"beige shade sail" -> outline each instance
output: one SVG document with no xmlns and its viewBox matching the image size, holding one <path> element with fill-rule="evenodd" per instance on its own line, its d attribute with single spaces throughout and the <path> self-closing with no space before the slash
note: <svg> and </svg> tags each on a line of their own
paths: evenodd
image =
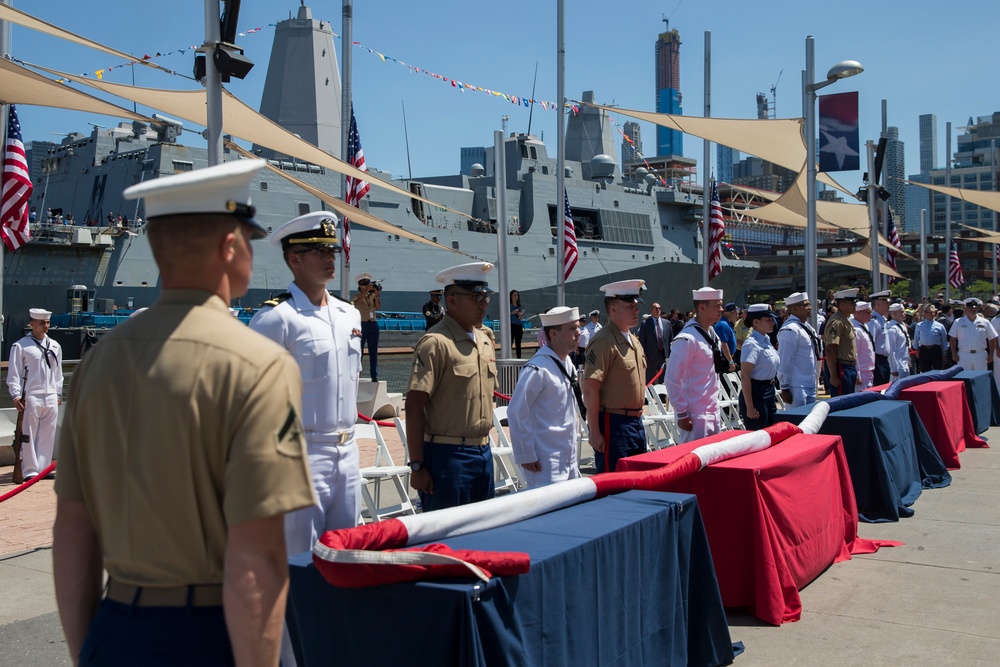
<svg viewBox="0 0 1000 667">
<path fill-rule="evenodd" d="M 140 121 L 151 122 L 149 118 L 46 78 L 9 60 L 0 59 L 0 100 L 4 104 L 20 104 L 69 109 Z"/>
<path fill-rule="evenodd" d="M 961 240 L 966 241 L 973 241 L 994 244 L 1000 243 L 1000 233 L 960 223 L 956 223 L 960 226 L 973 231 L 980 233 L 982 236 L 974 237 L 961 237 Z"/>
<path fill-rule="evenodd" d="M 758 197 L 766 201 L 775 201 L 781 194 L 776 192 L 732 184 L 725 184 L 730 188 L 735 191 L 741 192 L 748 195 Z"/>
<path fill-rule="evenodd" d="M 85 46 L 99 50 L 122 59 L 128 62 L 135 62 L 147 66 L 170 72 L 174 71 L 163 67 L 151 61 L 138 59 L 133 56 L 114 49 L 97 42 L 78 35 L 36 18 L 5 4 L 0 4 L 0 20 L 6 21 Z"/>
<path fill-rule="evenodd" d="M 870 240 L 866 245 L 857 252 L 845 256 L 833 257 L 818 257 L 819 261 L 851 267 L 867 273 L 871 271 L 871 244 Z M 879 258 L 880 275 L 888 275 L 897 278 L 904 278 L 904 276 L 888 265 L 885 261 Z"/>
<path fill-rule="evenodd" d="M 960 188 L 956 188 L 920 183 L 911 181 L 907 181 L 907 183 L 948 195 L 969 203 L 972 203 L 989 210 L 1000 212 L 1000 192 L 973 190 Z"/>
<path fill-rule="evenodd" d="M 300 180 L 268 163 L 266 167 L 272 172 L 280 176 L 318 198 L 342 216 L 346 217 L 354 223 L 380 231 L 392 234 L 431 246 L 438 249 L 468 256 L 464 253 L 439 244 L 422 237 L 403 228 L 392 224 L 346 203 L 342 200 Z M 250 152 L 229 140 L 225 146 L 245 157 L 252 159 L 256 157 Z"/>
<path fill-rule="evenodd" d="M 325 167 L 337 173 L 366 181 L 375 186 L 470 219 L 470 215 L 418 196 L 386 181 L 374 178 L 298 137 L 252 109 L 227 90 L 223 89 L 223 132 L 307 162 Z M 94 80 L 38 66 L 30 65 L 52 74 L 155 109 L 202 126 L 207 126 L 206 95 L 204 90 L 183 91 L 145 88 Z"/>
<path fill-rule="evenodd" d="M 625 115 L 664 127 L 673 129 L 742 151 L 795 171 L 801 170 L 806 161 L 806 146 L 803 139 L 803 119 L 782 119 L 772 120 L 708 118 L 658 113 L 597 105 L 588 105 L 611 113 Z"/>
</svg>

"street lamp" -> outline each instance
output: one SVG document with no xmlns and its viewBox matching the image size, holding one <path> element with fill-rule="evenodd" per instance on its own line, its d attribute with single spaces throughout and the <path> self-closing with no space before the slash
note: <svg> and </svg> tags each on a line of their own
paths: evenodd
<svg viewBox="0 0 1000 667">
<path fill-rule="evenodd" d="M 859 62 L 851 60 L 840 61 L 829 70 L 825 81 L 814 83 L 814 37 L 806 36 L 806 69 L 803 73 L 803 99 L 807 156 L 807 220 L 804 255 L 805 267 L 806 292 L 810 300 L 818 298 L 817 263 L 816 196 L 816 135 L 815 118 L 816 92 L 840 79 L 850 77 L 862 72 L 864 68 Z M 814 308 L 810 319 L 813 326 L 817 326 L 818 309 Z"/>
</svg>

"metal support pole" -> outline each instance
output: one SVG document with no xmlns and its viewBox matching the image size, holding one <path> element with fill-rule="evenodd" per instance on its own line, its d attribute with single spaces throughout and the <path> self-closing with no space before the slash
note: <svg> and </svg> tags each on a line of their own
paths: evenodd
<svg viewBox="0 0 1000 667">
<path fill-rule="evenodd" d="M 341 77 L 342 89 L 342 113 L 341 117 L 342 157 L 345 163 L 349 161 L 349 135 L 352 112 L 352 81 L 353 7 L 352 0 L 343 0 L 342 15 L 342 46 L 341 59 L 342 73 Z M 340 296 L 344 299 L 350 299 L 350 264 L 345 253 L 340 253 Z M 342 193 L 342 199 L 347 197 L 347 177 L 343 175 L 341 179 Z"/>
<path fill-rule="evenodd" d="M 994 191 L 998 191 L 996 179 L 997 174 L 996 167 L 996 141 L 994 138 L 991 142 L 991 181 Z M 997 295 L 998 278 L 997 255 L 997 245 L 993 244 L 992 279 L 992 287 L 993 295 Z M 997 212 L 995 209 L 992 214 L 993 218 L 993 231 L 997 231 Z"/>
<path fill-rule="evenodd" d="M 806 36 L 806 68 L 803 82 L 804 94 L 805 128 L 807 155 L 807 223 L 804 241 L 804 268 L 807 296 L 814 303 L 818 303 L 817 255 L 816 204 L 816 179 L 817 175 L 815 113 L 816 93 L 811 87 L 814 81 L 814 40 L 812 36 Z M 818 308 L 813 308 L 810 323 L 815 329 L 818 325 Z"/>
<path fill-rule="evenodd" d="M 207 142 L 209 166 L 222 164 L 223 138 L 222 84 L 221 77 L 214 60 L 215 51 L 221 41 L 221 20 L 218 0 L 205 0 L 205 42 L 202 49 L 205 55 L 205 78 L 207 113 L 207 124 L 205 135 Z"/>
<path fill-rule="evenodd" d="M 5 21 L 0 21 L 0 57 L 10 52 L 10 24 Z M 0 344 L 3 340 L 6 332 L 6 321 L 5 312 L 3 308 L 4 302 L 3 298 L 4 294 L 3 282 L 0 282 Z M 6 146 L 6 121 L 0 124 L 0 136 L 3 146 Z M 9 105 L 0 105 L 0 119 L 6 120 L 9 109 Z M 5 250 L 4 248 L 0 248 L 0 280 L 4 275 L 3 265 Z M 11 6 L 12 4 L 11 0 L 0 0 L 0 4 Z"/>
<path fill-rule="evenodd" d="M 563 306 L 566 302 L 565 279 L 565 226 L 563 213 L 565 206 L 565 101 L 565 40 L 564 27 L 565 19 L 564 0 L 557 0 L 557 119 L 557 187 L 555 207 L 557 212 L 556 217 L 557 236 L 556 251 L 557 262 L 556 291 L 556 305 Z M 499 207 L 500 195 L 498 190 L 498 209 Z M 502 151 L 502 141 L 499 145 Z"/>
<path fill-rule="evenodd" d="M 504 142 L 504 134 L 502 130 L 494 131 L 494 149 L 495 161 L 494 168 L 496 188 L 497 232 L 499 283 L 498 305 L 500 325 L 500 359 L 511 359 L 511 327 L 509 305 L 508 268 L 506 258 L 507 215 L 506 200 L 506 180 Z M 506 297 L 508 301 L 502 301 Z M 560 215 L 557 219 L 562 220 Z"/>
<path fill-rule="evenodd" d="M 952 240 L 951 227 L 951 199 L 950 195 L 945 195 L 945 220 L 946 224 L 945 253 L 945 298 L 949 303 L 951 299 L 951 288 L 949 276 L 950 268 L 950 257 Z M 946 122 L 946 145 L 945 186 L 951 188 L 951 122 Z"/>
<path fill-rule="evenodd" d="M 711 141 L 706 138 L 703 142 L 704 147 L 703 156 L 703 248 L 704 252 L 703 273 L 702 285 L 709 286 L 710 266 L 710 260 L 711 217 L 710 186 Z M 711 31 L 705 31 L 704 54 L 704 118 L 711 118 Z"/>
<path fill-rule="evenodd" d="M 927 209 L 921 209 L 920 216 L 920 248 L 921 270 L 922 296 L 925 300 L 929 297 L 927 242 Z"/>
<path fill-rule="evenodd" d="M 879 231 L 876 213 L 878 185 L 874 181 L 875 143 L 870 140 L 866 142 L 868 164 L 869 182 L 867 194 L 870 229 L 871 279 L 871 292 L 879 291 L 880 287 L 879 242 Z"/>
</svg>

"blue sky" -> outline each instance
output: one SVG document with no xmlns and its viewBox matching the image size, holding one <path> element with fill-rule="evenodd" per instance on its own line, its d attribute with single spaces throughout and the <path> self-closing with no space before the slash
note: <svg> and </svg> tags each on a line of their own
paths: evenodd
<svg viewBox="0 0 1000 667">
<path fill-rule="evenodd" d="M 839 59 L 857 59 L 867 71 L 830 87 L 822 93 L 859 90 L 862 141 L 879 137 L 882 99 L 888 100 L 888 124 L 897 126 L 906 145 L 907 174 L 918 171 L 918 115 L 931 112 L 938 116 L 939 164 L 944 162 L 946 120 L 956 128 L 974 117 L 1000 110 L 996 69 L 996 26 L 1000 24 L 1000 3 L 959 0 L 946 4 L 929 0 L 819 3 L 785 0 L 760 3 L 741 0 L 640 2 L 566 1 L 566 95 L 578 99 L 583 90 L 594 90 L 597 100 L 627 108 L 655 110 L 654 46 L 665 13 L 681 35 L 681 89 L 685 114 L 703 115 L 704 32 L 712 31 L 712 116 L 755 118 L 755 92 L 769 92 L 776 80 L 778 117 L 801 117 L 801 79 L 807 34 L 815 36 L 817 80 Z M 373 49 L 450 78 L 515 95 L 530 95 L 534 70 L 538 63 L 537 100 L 556 100 L 556 1 L 516 0 L 489 3 L 449 0 L 416 3 L 399 0 L 357 0 L 354 5 L 354 39 Z M 478 92 L 458 93 L 450 86 L 354 48 L 354 102 L 368 165 L 405 176 L 407 168 L 401 107 L 405 103 L 414 176 L 458 172 L 460 147 L 489 145 L 505 114 L 511 131 L 527 130 L 529 110 Z M 47 0 L 31 3 L 14 1 L 16 6 L 40 18 L 123 51 L 143 55 L 199 44 L 204 40 L 203 0 L 174 0 L 169 3 L 137 3 L 132 0 Z M 263 27 L 263 31 L 237 40 L 257 65 L 245 81 L 233 81 L 229 89 L 253 107 L 259 104 L 275 22 L 297 12 L 298 0 L 243 1 L 239 30 Z M 106 55 L 14 25 L 11 50 L 16 58 L 80 74 L 120 64 Z M 113 118 L 25 106 L 19 112 L 26 140 L 60 140 L 50 132 L 88 131 L 88 121 L 112 126 Z M 194 82 L 136 67 L 136 85 L 167 88 L 192 88 Z M 531 129 L 555 149 L 555 113 L 536 108 Z M 341 1 L 310 2 L 314 17 L 328 20 L 340 33 Z M 162 65 L 190 73 L 192 54 L 159 58 Z M 684 154 L 701 160 L 702 140 L 685 136 Z M 655 155 L 655 128 L 643 123 L 644 152 Z M 105 80 L 127 83 L 133 78 L 129 67 L 108 71 Z M 847 173 L 838 179 L 850 188 L 860 184 L 860 173 Z M 199 137 L 186 132 L 185 143 L 198 145 Z"/>
</svg>

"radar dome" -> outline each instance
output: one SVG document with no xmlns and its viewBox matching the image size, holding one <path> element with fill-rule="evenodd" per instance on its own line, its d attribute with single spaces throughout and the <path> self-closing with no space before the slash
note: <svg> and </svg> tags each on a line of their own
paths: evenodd
<svg viewBox="0 0 1000 667">
<path fill-rule="evenodd" d="M 633 173 L 635 178 L 637 181 L 642 180 L 646 177 L 649 172 L 644 167 L 640 167 L 635 169 Z"/>
<path fill-rule="evenodd" d="M 592 179 L 609 178 L 613 178 L 615 168 L 616 164 L 613 158 L 606 154 L 598 154 L 593 157 L 590 162 Z"/>
<path fill-rule="evenodd" d="M 473 177 L 482 177 L 485 173 L 485 169 L 482 165 L 478 163 L 474 163 L 470 168 L 470 175 Z"/>
</svg>

